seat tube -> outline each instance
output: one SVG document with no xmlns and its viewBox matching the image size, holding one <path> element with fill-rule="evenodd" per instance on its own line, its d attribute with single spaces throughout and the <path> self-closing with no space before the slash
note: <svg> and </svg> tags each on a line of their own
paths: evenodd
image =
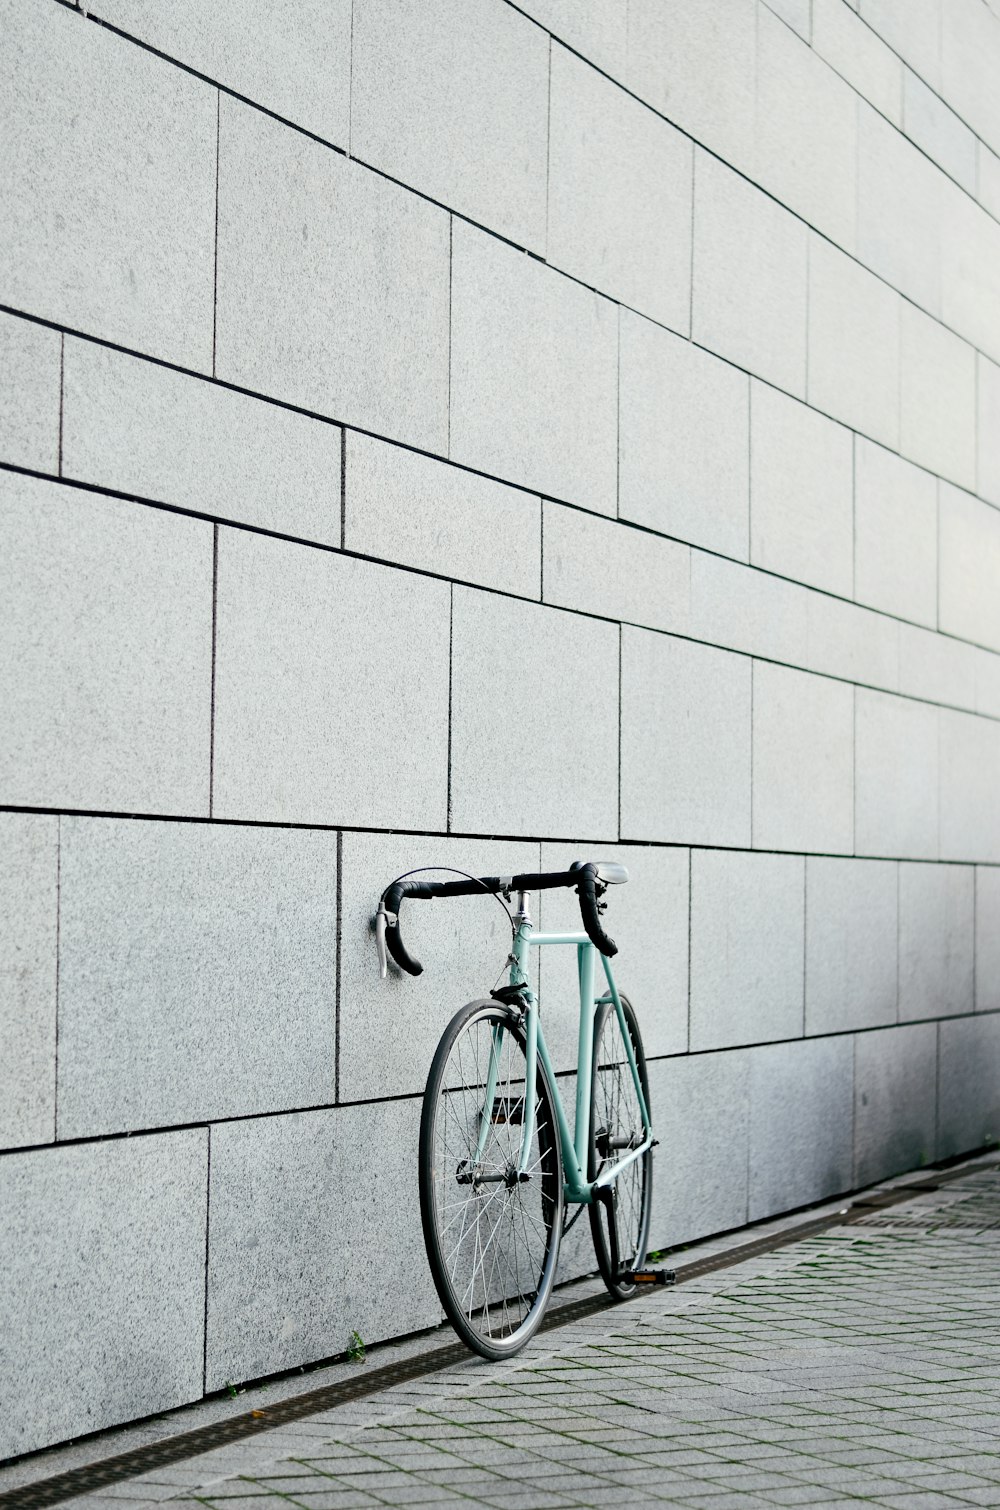
<svg viewBox="0 0 1000 1510">
<path fill-rule="evenodd" d="M 576 1115 L 574 1141 L 578 1164 L 581 1170 L 586 1171 L 588 1154 L 594 1025 L 594 945 L 589 942 L 578 945 L 578 964 L 580 1007 L 576 1095 Z"/>
</svg>

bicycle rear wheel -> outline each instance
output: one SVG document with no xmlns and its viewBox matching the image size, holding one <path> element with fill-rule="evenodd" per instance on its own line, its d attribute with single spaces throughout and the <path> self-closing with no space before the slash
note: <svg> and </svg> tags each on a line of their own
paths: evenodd
<svg viewBox="0 0 1000 1510">
<path fill-rule="evenodd" d="M 460 1338 L 483 1357 L 494 1360 L 518 1353 L 539 1327 L 554 1282 L 563 1216 L 563 1174 L 552 1089 L 540 1061 L 537 1066 L 535 1128 L 524 1180 L 517 1177 L 525 1104 L 525 1041 L 518 1013 L 493 1001 L 473 1001 L 458 1012 L 443 1035 L 433 1061 L 424 1096 L 420 1134 L 419 1165 L 421 1213 L 429 1262 L 441 1303 Z M 490 1106 L 486 1105 L 491 1069 L 495 1085 Z"/>
<path fill-rule="evenodd" d="M 641 1109 L 618 1018 L 612 1001 L 600 1007 L 595 1021 L 589 1160 L 589 1179 L 594 1180 L 644 1138 Z M 621 1280 L 620 1273 L 641 1268 L 645 1260 L 651 1213 L 652 1173 L 652 1149 L 627 1165 L 611 1186 L 609 1200 L 592 1202 L 588 1210 L 599 1269 L 610 1294 L 624 1300 L 635 1292 L 636 1284 Z M 650 1105 L 645 1058 L 636 1016 L 626 996 L 620 997 L 647 1109 Z"/>
</svg>

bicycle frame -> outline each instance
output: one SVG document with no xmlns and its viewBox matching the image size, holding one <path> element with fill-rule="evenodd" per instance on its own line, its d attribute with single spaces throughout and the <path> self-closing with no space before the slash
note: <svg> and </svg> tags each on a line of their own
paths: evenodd
<svg viewBox="0 0 1000 1510">
<path fill-rule="evenodd" d="M 614 1183 L 624 1169 L 653 1145 L 651 1120 L 621 1002 L 608 957 L 600 954 L 609 994 L 595 997 L 595 957 L 599 953 L 585 932 L 554 933 L 534 932 L 525 894 L 517 894 L 516 929 L 511 953 L 510 986 L 521 987 L 525 1003 L 526 1079 L 518 1173 L 523 1174 L 527 1169 L 535 1121 L 537 1063 L 540 1058 L 554 1091 L 554 1107 L 563 1158 L 565 1197 L 568 1203 L 592 1204 L 595 1191 Z M 587 1178 L 591 1104 L 594 1028 L 597 1008 L 609 999 L 614 1005 L 642 1116 L 644 1141 L 610 1166 L 593 1182 Z M 542 1029 L 538 999 L 530 985 L 528 966 L 531 947 L 576 945 L 580 1001 L 577 1067 L 575 1137 L 571 1134 Z M 500 1028 L 495 1028 L 484 1105 L 492 1106 L 496 1091 Z M 489 1118 L 483 1116 L 477 1160 L 482 1158 L 488 1134 Z"/>
</svg>

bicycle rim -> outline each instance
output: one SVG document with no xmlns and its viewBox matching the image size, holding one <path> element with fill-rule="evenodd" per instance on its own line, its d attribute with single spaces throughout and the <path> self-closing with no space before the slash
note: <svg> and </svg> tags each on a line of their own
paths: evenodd
<svg viewBox="0 0 1000 1510">
<path fill-rule="evenodd" d="M 525 1345 L 539 1325 L 554 1282 L 562 1224 L 563 1192 L 561 1159 L 550 1087 L 540 1062 L 537 1067 L 535 1128 L 524 1181 L 517 1178 L 525 1099 L 524 1041 L 516 1012 L 492 1002 L 472 1002 L 455 1016 L 439 1044 L 425 1090 L 420 1135 L 421 1211 L 429 1262 L 442 1305 L 462 1340 L 490 1360 L 510 1356 Z M 496 1083 L 490 1108 L 486 1104 L 491 1062 Z M 479 1138 L 485 1115 L 486 1135 Z"/>
<path fill-rule="evenodd" d="M 589 1161 L 589 1176 L 593 1180 L 623 1157 L 623 1140 L 638 1140 L 643 1136 L 641 1109 L 614 1003 L 608 1002 L 600 1008 L 595 1023 Z M 611 1294 L 623 1300 L 633 1293 L 636 1285 L 619 1279 L 621 1272 L 641 1268 L 645 1260 L 651 1212 L 652 1172 L 652 1149 L 625 1167 L 611 1186 L 610 1204 L 594 1201 L 589 1209 L 595 1252 L 602 1277 Z M 626 997 L 620 998 L 647 1107 L 650 1103 L 644 1051 L 635 1015 Z M 611 1229 L 613 1221 L 618 1263 L 615 1268 Z"/>
</svg>

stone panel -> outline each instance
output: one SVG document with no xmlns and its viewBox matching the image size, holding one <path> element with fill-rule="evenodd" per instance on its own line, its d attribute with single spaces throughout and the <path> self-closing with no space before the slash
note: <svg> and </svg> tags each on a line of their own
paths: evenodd
<svg viewBox="0 0 1000 1510">
<path fill-rule="evenodd" d="M 854 507 L 855 595 L 859 600 L 890 614 L 936 628 L 938 580 L 937 486 L 932 475 L 859 436 L 855 446 L 855 502 Z"/>
<path fill-rule="evenodd" d="M 117 351 L 70 337 L 66 341 L 63 422 L 63 470 L 68 477 L 265 529 L 336 545 L 340 544 L 341 432 L 337 427 Z"/>
<path fill-rule="evenodd" d="M 1000 592 L 996 589 L 1000 576 L 1000 511 L 948 483 L 940 483 L 940 628 L 946 632 L 970 640 L 995 651 L 1000 651 Z"/>
<path fill-rule="evenodd" d="M 200 0 L 172 0 L 169 5 L 136 5 L 134 0 L 88 0 L 87 9 L 161 52 L 275 114 L 340 147 L 348 148 L 351 69 L 351 0 L 271 0 L 266 4 L 202 4 Z"/>
<path fill-rule="evenodd" d="M 57 995 L 56 976 L 58 885 L 58 818 L 48 816 L 8 813 L 0 815 L 0 1149 L 50 1142 L 55 1136 L 55 1067 Z"/>
<path fill-rule="evenodd" d="M 0 1454 L 6 1457 L 184 1404 L 201 1397 L 203 1384 L 204 1282 L 207 1175 L 207 1131 L 195 1128 L 163 1135 L 10 1154 L 0 1160 L 0 1267 L 6 1278 L 0 1297 L 0 1330 L 4 1338 L 5 1371 L 18 1387 L 7 1392 L 0 1430 Z"/>
<path fill-rule="evenodd" d="M 614 305 L 537 261 L 458 221 L 453 226 L 450 422 L 450 454 L 453 459 L 527 487 L 612 515 L 616 512 L 617 474 L 617 311 Z"/>
<path fill-rule="evenodd" d="M 59 468 L 59 422 L 61 351 L 61 334 L 47 327 L 0 313 L 0 461 L 27 468 L 54 473 Z"/>
<path fill-rule="evenodd" d="M 690 1045 L 692 1052 L 801 1036 L 803 1028 L 804 984 L 805 864 L 803 857 L 716 851 L 692 851 L 691 902 L 691 938 Z"/>
<path fill-rule="evenodd" d="M 224 528 L 219 535 L 215 693 L 214 815 L 238 819 L 444 828 L 447 799 L 449 591 L 447 584 L 300 545 Z"/>
<path fill-rule="evenodd" d="M 844 683 L 760 661 L 753 667 L 753 839 L 754 847 L 852 852 L 854 845 L 854 767 L 853 688 Z"/>
<path fill-rule="evenodd" d="M 857 852 L 861 855 L 930 859 L 939 857 L 938 788 L 939 758 L 938 740 L 939 710 L 933 706 L 860 688 L 856 691 L 855 758 L 855 831 Z"/>
<path fill-rule="evenodd" d="M 750 489 L 750 558 L 753 564 L 774 573 L 850 598 L 853 586 L 853 453 L 851 432 L 767 385 L 755 382 L 751 386 Z"/>
<path fill-rule="evenodd" d="M 457 587 L 454 592 L 450 767 L 451 826 L 459 832 L 611 839 L 618 830 L 618 627 L 575 614 Z"/>
<path fill-rule="evenodd" d="M 899 1021 L 968 1013 L 974 1010 L 974 869 L 970 866 L 903 864 L 899 869 Z"/>
<path fill-rule="evenodd" d="M 212 625 L 212 527 L 208 524 L 14 474 L 0 476 L 0 601 L 5 605 L 0 635 L 0 705 L 5 711 L 7 737 L 0 746 L 0 801 L 13 805 L 208 815 Z"/>
<path fill-rule="evenodd" d="M 686 545 L 555 503 L 544 502 L 544 597 L 546 602 L 670 632 L 688 633 L 690 623 L 690 550 Z"/>
<path fill-rule="evenodd" d="M 773 200 L 716 159 L 699 150 L 695 157 L 694 271 L 692 334 L 697 342 L 794 395 L 804 398 L 806 381 L 806 226 Z"/>
<path fill-rule="evenodd" d="M 978 1012 L 1000 1011 L 1000 868 L 978 867 L 976 871 L 975 890 L 975 1005 Z"/>
<path fill-rule="evenodd" d="M 346 437 L 345 546 L 351 550 L 504 591 L 537 598 L 540 593 L 541 557 L 541 507 L 537 496 L 360 433 L 350 432 Z"/>
<path fill-rule="evenodd" d="M 3 0 L 0 15 L 5 41 L 0 62 L 0 95 L 6 103 L 7 136 L 0 166 L 0 199 L 6 207 L 0 225 L 4 303 L 190 367 L 211 370 L 212 354 L 217 95 L 210 86 L 62 6 Z"/>
<path fill-rule="evenodd" d="M 974 487 L 976 438 L 975 352 L 971 346 L 917 308 L 904 302 L 901 308 L 900 339 L 900 452 L 925 467 L 965 487 Z"/>
<path fill-rule="evenodd" d="M 809 342 L 808 403 L 893 449 L 899 445 L 899 348 L 900 296 L 866 269 L 818 236 L 811 236 L 809 251 Z"/>
<path fill-rule="evenodd" d="M 336 1018 L 337 871 L 335 834 L 287 829 L 63 818 L 61 832 L 60 889 L 58 1123 L 59 1137 L 82 1137 L 279 1110 L 333 1101 Z"/>
<path fill-rule="evenodd" d="M 854 1098 L 853 1039 L 847 1036 L 764 1046 L 750 1050 L 749 1217 L 751 1221 L 831 1196 L 850 1187 L 853 1173 L 853 1104 Z"/>
<path fill-rule="evenodd" d="M 750 838 L 750 774 L 751 662 L 745 657 L 625 626 L 622 631 L 621 742 L 621 836 L 632 840 L 748 846 Z"/>
<path fill-rule="evenodd" d="M 542 31 L 509 6 L 463 0 L 360 0 L 353 7 L 351 94 L 351 152 L 361 160 L 518 243 L 544 254 L 546 230 L 546 152 L 549 99 L 549 40 Z"/>
<path fill-rule="evenodd" d="M 745 561 L 748 557 L 748 436 L 749 410 L 747 375 L 625 308 L 620 315 L 619 448 L 619 515 L 655 530 Z"/>
<path fill-rule="evenodd" d="M 226 95 L 221 99 L 215 373 L 224 380 L 443 454 L 448 446 L 449 217 L 444 210 Z"/>
<path fill-rule="evenodd" d="M 678 1245 L 742 1225 L 747 1220 L 748 1168 L 746 1159 L 733 1154 L 746 1146 L 749 1127 L 750 1055 L 737 1051 L 724 1054 L 705 1054 L 660 1060 L 650 1065 L 650 1092 L 654 1128 L 661 1145 L 653 1154 L 653 1192 L 650 1247 Z"/>
<path fill-rule="evenodd" d="M 898 867 L 894 863 L 809 856 L 806 863 L 806 1032 L 812 1035 L 884 1026 L 897 1020 Z"/>
<path fill-rule="evenodd" d="M 939 1026 L 938 1128 L 937 1158 L 944 1158 L 1000 1142 L 1000 1014 L 944 1020 Z"/>
<path fill-rule="evenodd" d="M 552 52 L 549 135 L 547 259 L 556 266 L 676 331 L 688 333 L 690 320 L 693 150 L 691 142 L 642 104 L 564 48 L 555 45 Z"/>
<path fill-rule="evenodd" d="M 441 1314 L 423 1249 L 417 1188 L 418 1100 L 406 1100 L 302 1112 L 284 1116 L 227 1123 L 212 1130 L 206 1365 L 207 1390 L 344 1352 L 355 1329 L 367 1343 L 436 1324 Z"/>
<path fill-rule="evenodd" d="M 996 799 L 1000 781 L 1000 723 L 992 719 L 942 709 L 940 713 L 940 851 L 941 859 L 974 860 L 990 863 L 1000 863 L 1000 807 Z"/>
<path fill-rule="evenodd" d="M 935 1158 L 937 1083 L 937 1025 L 926 1023 L 859 1034 L 855 1041 L 855 1092 L 854 1185 L 862 1187 L 927 1164 Z"/>
</svg>

